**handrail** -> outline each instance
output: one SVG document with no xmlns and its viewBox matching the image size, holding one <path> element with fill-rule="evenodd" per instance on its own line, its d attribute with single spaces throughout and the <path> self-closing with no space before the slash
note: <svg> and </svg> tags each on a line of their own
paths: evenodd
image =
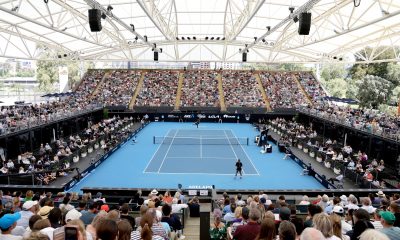
<svg viewBox="0 0 400 240">
<path fill-rule="evenodd" d="M 54 122 L 68 118 L 96 111 L 102 109 L 103 107 L 99 105 L 89 105 L 83 110 L 76 109 L 75 111 L 67 112 L 60 115 L 56 114 L 56 116 L 51 116 L 51 119 L 46 120 L 44 121 L 40 119 L 40 116 L 34 117 L 38 120 L 30 121 L 24 121 L 20 123 L 15 127 L 11 128 L 7 127 L 0 133 L 0 137 L 8 134 L 17 133 L 17 132 L 36 127 L 53 123 Z"/>
<path fill-rule="evenodd" d="M 386 139 L 398 142 L 400 141 L 399 137 L 400 133 L 399 131 L 396 132 L 395 137 L 391 137 L 389 133 L 389 135 L 386 135 L 383 131 L 381 134 L 375 131 L 372 131 L 372 132 L 367 129 L 363 128 L 358 128 L 354 126 L 343 121 L 343 119 L 335 119 L 331 117 L 328 118 L 328 117 L 322 114 L 318 114 L 317 110 L 305 108 L 298 108 L 297 111 L 301 113 L 310 115 L 310 116 L 319 118 L 329 122 L 342 125 L 342 126 L 352 128 L 359 131 L 376 136 Z"/>
</svg>

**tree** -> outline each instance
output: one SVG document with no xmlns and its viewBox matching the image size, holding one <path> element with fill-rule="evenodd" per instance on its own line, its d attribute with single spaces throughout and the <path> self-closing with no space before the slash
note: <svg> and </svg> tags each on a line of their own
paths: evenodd
<svg viewBox="0 0 400 240">
<path fill-rule="evenodd" d="M 353 79 L 361 80 L 367 75 L 371 75 L 378 76 L 384 78 L 388 77 L 387 76 L 389 62 L 381 62 L 379 63 L 360 63 L 354 64 L 350 70 L 350 74 Z M 374 60 L 392 59 L 396 58 L 394 51 L 399 51 L 398 47 L 385 46 L 381 46 L 376 48 L 367 47 L 359 51 L 355 55 L 356 61 L 364 61 L 365 59 L 369 59 L 375 54 L 380 54 L 374 58 Z"/>
<path fill-rule="evenodd" d="M 360 103 L 360 107 L 367 107 L 367 108 L 371 107 L 375 109 L 381 104 L 388 102 L 392 93 L 393 85 L 391 82 L 378 76 L 366 75 L 360 83 L 358 87 L 357 97 Z"/>
<path fill-rule="evenodd" d="M 394 84 L 398 85 L 400 82 L 400 65 L 396 63 L 389 63 L 387 66 L 387 68 L 386 79 L 390 81 Z"/>
<path fill-rule="evenodd" d="M 342 79 L 346 77 L 347 76 L 347 72 L 344 65 L 342 64 L 335 63 L 331 64 L 325 64 L 322 66 L 321 77 L 323 79 L 327 81 L 331 80 L 332 79 Z"/>
<path fill-rule="evenodd" d="M 38 60 L 37 63 L 37 79 L 39 83 L 39 87 L 42 91 L 47 92 L 53 91 L 55 89 L 54 88 L 53 84 L 57 82 L 58 82 L 58 69 L 59 63 L 55 61 Z"/>
<path fill-rule="evenodd" d="M 330 94 L 331 95 L 335 97 L 345 98 L 346 97 L 346 93 L 348 86 L 348 84 L 346 80 L 342 78 L 334 78 L 336 79 L 331 79 L 327 81 L 321 79 L 321 83 L 323 84 L 326 89 Z"/>
</svg>

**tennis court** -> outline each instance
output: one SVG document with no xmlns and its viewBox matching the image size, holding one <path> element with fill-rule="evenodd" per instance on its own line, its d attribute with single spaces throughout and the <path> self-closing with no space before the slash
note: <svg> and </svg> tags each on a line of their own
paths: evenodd
<svg viewBox="0 0 400 240">
<path fill-rule="evenodd" d="M 277 146 L 273 145 L 273 153 L 261 154 L 260 149 L 254 142 L 255 136 L 259 134 L 251 124 L 221 123 L 201 123 L 198 129 L 191 123 L 161 122 L 152 122 L 137 134 L 136 143 L 129 141 L 111 155 L 105 161 L 73 187 L 70 191 L 79 191 L 84 187 L 121 188 L 164 188 L 175 189 L 179 183 L 185 188 L 199 187 L 215 185 L 219 189 L 234 189 L 238 190 L 259 189 L 325 189 L 322 185 L 312 177 L 300 175 L 302 168 L 292 160 L 283 160 L 284 154 L 279 152 Z M 234 178 L 235 170 L 235 163 L 238 157 L 242 160 L 245 175 L 242 179 Z"/>
<path fill-rule="evenodd" d="M 153 136 L 153 143 L 160 145 L 151 159 L 148 165 L 144 171 L 146 173 L 170 173 L 177 174 L 190 173 L 209 174 L 232 175 L 232 169 L 225 166 L 234 166 L 237 159 L 240 159 L 245 167 L 243 171 L 243 175 L 258 175 L 257 171 L 244 149 L 249 145 L 249 138 L 237 138 L 231 129 L 212 129 L 208 130 L 204 129 L 170 129 L 166 136 Z"/>
</svg>

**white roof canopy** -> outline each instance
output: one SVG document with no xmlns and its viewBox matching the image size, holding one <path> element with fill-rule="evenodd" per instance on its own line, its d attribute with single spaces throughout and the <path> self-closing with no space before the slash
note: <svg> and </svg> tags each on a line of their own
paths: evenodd
<svg viewBox="0 0 400 240">
<path fill-rule="evenodd" d="M 368 46 L 372 48 L 387 46 L 394 51 L 395 58 L 384 60 L 399 61 L 399 53 L 396 47 L 400 45 L 400 1 L 390 0 L 362 0 L 357 8 L 353 0 L 191 0 L 38 0 L 0 0 L 0 57 L 31 59 L 43 58 L 51 60 L 67 54 L 69 59 L 104 61 L 153 61 L 152 49 L 156 43 L 156 50 L 163 49 L 159 56 L 159 61 L 183 62 L 194 61 L 240 62 L 243 58 L 238 49 L 244 49 L 246 44 L 250 46 L 247 62 L 265 62 L 269 63 L 292 62 L 320 62 L 343 58 L 343 61 L 353 61 L 348 55 Z M 309 36 L 300 36 L 297 31 L 299 23 L 292 20 L 284 21 L 290 14 L 289 7 L 294 7 L 294 11 L 307 6 L 312 14 L 312 24 Z M 88 10 L 94 7 L 103 9 L 107 16 L 102 22 L 103 30 L 99 32 L 91 32 L 88 21 Z M 379 57 L 380 52 L 372 51 L 365 61 L 376 61 Z M 148 37 L 148 42 L 143 41 L 144 36 Z M 274 30 L 268 33 L 267 26 Z M 107 12 L 109 4 L 113 9 Z M 134 24 L 135 34 L 131 31 Z M 259 38 L 267 34 L 264 39 Z"/>
</svg>

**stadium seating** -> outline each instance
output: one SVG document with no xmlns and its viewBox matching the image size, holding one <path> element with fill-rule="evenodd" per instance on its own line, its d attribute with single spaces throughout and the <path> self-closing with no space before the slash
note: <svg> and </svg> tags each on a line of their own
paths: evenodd
<svg viewBox="0 0 400 240">
<path fill-rule="evenodd" d="M 136 106 L 170 106 L 174 106 L 177 92 L 178 84 L 178 80 L 179 72 L 171 70 L 152 70 L 145 73 L 144 81 L 141 90 L 136 99 Z"/>
<path fill-rule="evenodd" d="M 219 102 L 218 83 L 216 78 L 217 72 L 215 71 L 201 70 L 189 70 L 184 72 L 184 77 L 181 96 L 180 100 L 181 102 L 180 106 L 185 107 L 199 106 L 204 107 L 214 107 L 219 106 Z"/>
</svg>

